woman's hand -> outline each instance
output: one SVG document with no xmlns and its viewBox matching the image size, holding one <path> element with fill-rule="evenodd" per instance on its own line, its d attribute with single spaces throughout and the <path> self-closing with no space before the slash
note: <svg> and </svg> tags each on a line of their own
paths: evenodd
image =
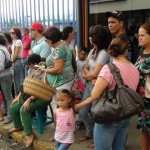
<svg viewBox="0 0 150 150">
<path fill-rule="evenodd" d="M 30 105 L 31 99 L 29 97 L 24 103 L 22 107 L 22 109 L 23 107 L 25 111 L 28 111 L 30 107 Z"/>
<path fill-rule="evenodd" d="M 96 79 L 92 79 L 94 80 L 91 80 L 92 85 L 95 85 L 96 81 Z"/>
<path fill-rule="evenodd" d="M 11 105 L 15 104 L 14 103 L 18 102 L 19 105 L 20 97 L 15 97 L 17 98 L 13 99 L 13 102 L 12 100 Z"/>
<path fill-rule="evenodd" d="M 44 61 L 42 61 L 37 65 L 41 66 L 45 66 L 46 62 Z"/>
</svg>

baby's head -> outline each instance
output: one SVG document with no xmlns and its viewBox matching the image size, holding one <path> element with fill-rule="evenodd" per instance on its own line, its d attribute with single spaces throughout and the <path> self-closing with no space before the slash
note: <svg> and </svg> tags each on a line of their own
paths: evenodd
<svg viewBox="0 0 150 150">
<path fill-rule="evenodd" d="M 30 69 L 34 69 L 35 65 L 38 65 L 41 61 L 41 57 L 38 55 L 34 53 L 32 54 L 28 57 L 27 64 L 29 65 Z"/>
<path fill-rule="evenodd" d="M 79 60 L 84 61 L 86 59 L 87 53 L 87 48 L 83 46 L 80 48 L 78 55 L 79 59 Z"/>
</svg>

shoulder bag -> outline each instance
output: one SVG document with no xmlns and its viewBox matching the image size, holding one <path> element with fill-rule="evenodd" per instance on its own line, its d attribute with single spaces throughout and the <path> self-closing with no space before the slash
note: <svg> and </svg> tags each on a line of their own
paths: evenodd
<svg viewBox="0 0 150 150">
<path fill-rule="evenodd" d="M 100 124 L 104 123 L 108 123 L 121 120 L 132 116 L 137 114 L 138 112 L 143 110 L 144 106 L 144 102 L 142 98 L 137 92 L 125 85 L 124 84 L 119 70 L 114 63 L 109 63 L 108 66 L 112 74 L 114 79 L 115 79 L 116 85 L 114 89 L 115 90 L 108 91 L 107 89 L 103 94 L 97 101 L 93 102 L 92 108 L 91 109 L 92 115 L 94 119 L 95 122 Z"/>
</svg>

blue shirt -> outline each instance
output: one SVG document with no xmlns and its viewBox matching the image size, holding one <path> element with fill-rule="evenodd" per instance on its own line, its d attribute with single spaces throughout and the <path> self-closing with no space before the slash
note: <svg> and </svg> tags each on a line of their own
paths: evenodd
<svg viewBox="0 0 150 150">
<path fill-rule="evenodd" d="M 46 59 L 51 53 L 51 49 L 49 45 L 45 42 L 45 37 L 44 37 L 39 40 L 40 41 L 35 42 L 33 46 L 32 45 L 32 49 L 33 53 L 35 53 L 41 56 L 41 58 L 45 58 Z"/>
</svg>

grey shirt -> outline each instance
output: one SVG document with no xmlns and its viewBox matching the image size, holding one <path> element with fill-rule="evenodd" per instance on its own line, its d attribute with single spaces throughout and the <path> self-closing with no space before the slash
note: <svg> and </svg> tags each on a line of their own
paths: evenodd
<svg viewBox="0 0 150 150">
<path fill-rule="evenodd" d="M 100 53 L 99 51 L 98 55 L 96 59 L 93 58 L 93 53 L 94 49 L 92 49 L 89 54 L 87 59 L 89 60 L 89 71 L 91 72 L 95 69 L 96 65 L 96 64 L 100 64 L 104 65 L 108 63 L 109 63 L 110 59 L 109 55 L 107 54 L 105 50 L 100 50 Z"/>
</svg>

